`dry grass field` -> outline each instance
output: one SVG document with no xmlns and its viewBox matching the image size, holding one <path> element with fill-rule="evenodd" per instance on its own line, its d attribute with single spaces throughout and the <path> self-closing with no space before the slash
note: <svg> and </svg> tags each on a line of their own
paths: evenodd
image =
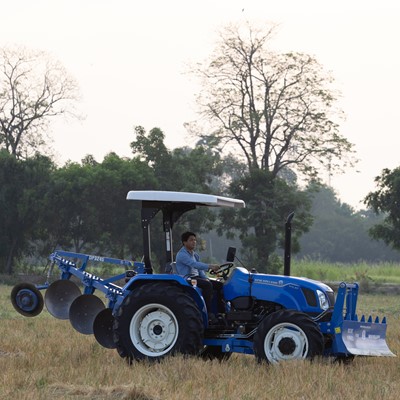
<svg viewBox="0 0 400 400">
<path fill-rule="evenodd" d="M 338 364 L 326 359 L 318 359 L 313 362 L 306 361 L 292 362 L 271 366 L 257 364 L 253 356 L 235 355 L 228 361 L 222 363 L 194 358 L 173 357 L 158 363 L 134 363 L 131 367 L 120 358 L 115 350 L 107 350 L 98 345 L 93 336 L 85 336 L 75 331 L 68 321 L 57 320 L 44 311 L 36 318 L 24 318 L 14 311 L 9 300 L 11 286 L 0 285 L 0 399 L 92 399 L 183 400 L 196 399 L 211 400 L 236 399 L 244 400 L 279 399 L 400 399 L 400 358 L 357 358 L 349 365 Z M 399 295 L 360 295 L 360 311 L 370 311 L 375 315 L 386 315 L 388 319 L 388 342 L 392 351 L 400 356 L 400 338 Z"/>
</svg>

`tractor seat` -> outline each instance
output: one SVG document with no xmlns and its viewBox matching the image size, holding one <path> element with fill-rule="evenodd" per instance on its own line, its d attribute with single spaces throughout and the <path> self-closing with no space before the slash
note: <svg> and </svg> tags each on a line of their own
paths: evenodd
<svg viewBox="0 0 400 400">
<path fill-rule="evenodd" d="M 167 274 L 177 274 L 176 265 L 175 261 L 170 263 L 166 263 L 164 268 L 164 272 Z"/>
</svg>

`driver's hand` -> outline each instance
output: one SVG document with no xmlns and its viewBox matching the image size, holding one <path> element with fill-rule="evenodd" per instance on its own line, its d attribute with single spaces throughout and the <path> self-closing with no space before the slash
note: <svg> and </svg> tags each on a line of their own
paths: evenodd
<svg viewBox="0 0 400 400">
<path fill-rule="evenodd" d="M 219 270 L 220 266 L 219 264 L 210 264 L 209 267 L 209 269 L 215 272 Z"/>
</svg>

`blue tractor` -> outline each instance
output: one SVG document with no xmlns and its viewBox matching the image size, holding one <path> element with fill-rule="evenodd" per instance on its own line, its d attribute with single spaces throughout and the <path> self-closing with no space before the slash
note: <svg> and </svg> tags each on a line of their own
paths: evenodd
<svg viewBox="0 0 400 400">
<path fill-rule="evenodd" d="M 26 316 L 38 316 L 45 304 L 49 313 L 58 319 L 68 319 L 74 328 L 82 334 L 92 334 L 103 347 L 117 350 L 119 355 L 130 362 L 143 359 L 157 360 L 168 355 L 181 354 L 199 355 L 207 359 L 227 360 L 233 353 L 254 354 L 258 361 L 275 363 L 287 360 L 311 358 L 317 356 L 329 356 L 342 360 L 350 360 L 355 356 L 394 356 L 386 342 L 386 319 L 358 317 L 356 310 L 359 287 L 357 283 L 340 283 L 336 294 L 327 284 L 308 279 L 290 276 L 290 246 L 291 214 L 286 223 L 285 275 L 270 275 L 247 269 L 243 265 L 235 266 L 235 248 L 229 248 L 227 260 L 212 279 L 220 280 L 218 293 L 214 293 L 213 310 L 207 310 L 200 290 L 189 276 L 183 277 L 174 273 L 174 261 L 172 241 L 172 231 L 174 224 L 182 214 L 198 207 L 221 207 L 242 208 L 246 206 L 241 200 L 205 194 L 158 191 L 129 191 L 127 199 L 141 202 L 141 219 L 144 249 L 143 259 L 139 262 L 56 250 L 50 257 L 51 263 L 45 284 L 18 283 L 11 292 L 11 301 L 18 312 Z M 150 242 L 150 226 L 153 219 L 160 211 L 162 215 L 165 238 L 165 273 L 153 273 Z M 93 261 L 119 265 L 125 271 L 113 277 L 101 278 L 86 270 Z M 60 278 L 49 283 L 55 265 L 60 270 Z M 219 315 L 218 320 L 209 325 L 209 312 Z M 96 290 L 103 293 L 105 301 L 95 294 Z M 42 289 L 46 293 L 43 300 Z"/>
</svg>

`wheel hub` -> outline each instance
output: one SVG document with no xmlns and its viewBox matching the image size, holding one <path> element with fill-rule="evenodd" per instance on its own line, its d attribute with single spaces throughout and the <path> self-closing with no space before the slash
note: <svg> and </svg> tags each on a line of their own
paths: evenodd
<svg viewBox="0 0 400 400">
<path fill-rule="evenodd" d="M 174 316 L 168 308 L 158 305 L 158 309 L 155 304 L 142 307 L 133 318 L 131 324 L 131 338 L 137 348 L 145 355 L 163 354 L 169 351 L 174 345 L 178 336 L 178 325 Z"/>
<path fill-rule="evenodd" d="M 264 344 L 265 353 L 269 361 L 273 363 L 283 360 L 300 359 L 305 358 L 308 351 L 308 341 L 304 332 L 292 323 L 283 323 L 277 325 L 270 330 L 266 336 Z"/>
<path fill-rule="evenodd" d="M 143 341 L 147 346 L 155 350 L 162 350 L 167 347 L 171 344 L 174 338 L 175 334 L 175 329 L 172 323 L 172 320 L 169 315 L 164 312 L 159 311 L 155 311 L 146 315 L 143 319 L 141 323 L 140 330 L 140 334 Z"/>
<path fill-rule="evenodd" d="M 292 338 L 285 337 L 287 338 L 284 338 L 279 342 L 278 347 L 280 351 L 283 355 L 288 355 L 292 354 L 295 350 L 296 348 L 296 344 Z"/>
<path fill-rule="evenodd" d="M 36 307 L 37 302 L 32 292 L 28 290 L 21 290 L 18 294 L 16 299 L 17 303 L 22 309 L 26 311 L 30 311 Z"/>
<path fill-rule="evenodd" d="M 156 325 L 155 327 L 154 325 L 153 331 L 155 335 L 160 335 L 162 333 L 163 329 L 161 325 Z"/>
</svg>

